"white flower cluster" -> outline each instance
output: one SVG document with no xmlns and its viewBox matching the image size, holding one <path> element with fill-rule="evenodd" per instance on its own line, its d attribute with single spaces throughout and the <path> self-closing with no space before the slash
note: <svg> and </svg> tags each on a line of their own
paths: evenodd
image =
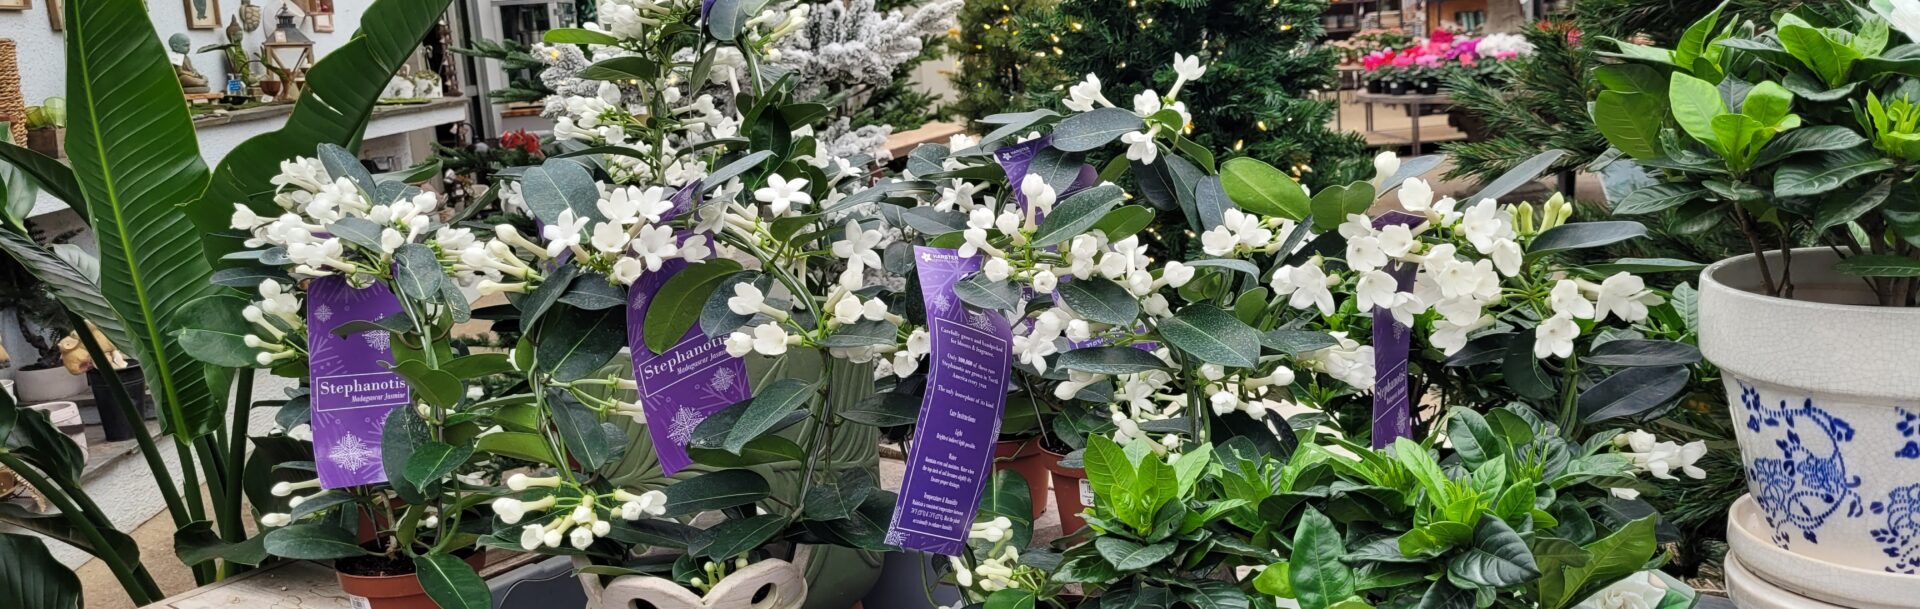
<svg viewBox="0 0 1920 609">
<path fill-rule="evenodd" d="M 1620 271 L 1597 284 L 1581 279 L 1563 279 L 1556 281 L 1548 300 L 1554 314 L 1537 326 L 1534 350 L 1536 357 L 1567 357 L 1573 353 L 1574 341 L 1581 333 L 1581 327 L 1574 319 L 1590 319 L 1598 322 L 1606 320 L 1610 315 L 1630 323 L 1646 320 L 1649 306 L 1662 304 L 1664 299 L 1646 288 L 1642 278 Z"/>
<path fill-rule="evenodd" d="M 1634 430 L 1614 436 L 1614 446 L 1637 467 L 1656 478 L 1666 480 L 1679 480 L 1677 472 L 1695 480 L 1704 479 L 1707 473 L 1695 464 L 1706 454 L 1707 448 L 1704 441 L 1696 440 L 1683 445 L 1672 441 L 1660 441 L 1654 434 L 1641 430 Z M 1630 500 L 1639 496 L 1638 491 L 1628 488 L 1614 488 L 1612 494 Z"/>
<path fill-rule="evenodd" d="M 969 532 L 968 540 L 985 542 L 990 545 L 981 553 L 985 556 L 970 568 L 962 557 L 954 556 L 949 558 L 956 584 L 970 595 L 981 599 L 997 591 L 1018 586 L 1015 578 L 1017 570 L 1024 568 L 1019 563 L 1019 550 L 1011 543 L 1013 523 L 1003 515 L 990 521 L 973 523 Z"/>
<path fill-rule="evenodd" d="M 257 332 L 244 336 L 244 343 L 250 348 L 259 350 L 255 359 L 260 366 L 271 366 L 279 362 L 298 358 L 306 352 L 305 322 L 302 316 L 302 305 L 293 288 L 272 279 L 265 279 L 258 287 L 260 298 L 241 310 L 243 318 L 255 327 Z"/>
<path fill-rule="evenodd" d="M 1132 111 L 1146 122 L 1146 129 L 1123 134 L 1119 140 L 1128 145 L 1126 158 L 1146 164 L 1152 164 L 1158 157 L 1160 150 L 1154 138 L 1164 132 L 1180 133 L 1192 120 L 1184 102 L 1177 101 L 1178 93 L 1185 83 L 1201 78 L 1207 70 L 1197 55 L 1190 56 L 1176 53 L 1173 67 L 1176 74 L 1175 83 L 1164 97 L 1150 88 L 1138 94 L 1132 99 Z M 1088 74 L 1083 81 L 1069 88 L 1067 98 L 1062 102 L 1068 109 L 1078 112 L 1088 112 L 1100 107 L 1116 107 L 1103 94 L 1101 81 L 1096 75 Z M 1155 115 L 1171 110 L 1177 117 L 1172 124 L 1154 119 Z"/>
<path fill-rule="evenodd" d="M 657 490 L 636 494 L 617 488 L 606 496 L 587 493 L 567 497 L 554 492 L 531 502 L 505 496 L 494 500 L 490 505 L 503 524 L 516 524 L 531 514 L 553 511 L 560 514 L 551 521 L 523 526 L 520 541 L 522 549 L 531 551 L 541 547 L 558 548 L 563 542 L 583 551 L 597 538 L 606 536 L 611 530 L 611 523 L 601 516 L 603 508 L 609 516 L 630 521 L 665 515 L 665 494 Z M 565 484 L 559 476 L 540 477 L 515 474 L 507 479 L 508 489 L 518 492 L 536 488 L 556 489 Z"/>
<path fill-rule="evenodd" d="M 348 176 L 333 178 L 319 159 L 299 157 L 280 163 L 281 172 L 270 180 L 276 188 L 273 200 L 283 213 L 275 217 L 261 217 L 244 204 L 235 204 L 230 227 L 250 233 L 245 246 L 281 248 L 293 265 L 292 271 L 297 279 L 347 274 L 356 284 L 364 284 L 385 271 L 395 250 L 424 236 L 431 236 L 440 199 L 435 192 L 415 190 L 383 197 L 379 201 Z M 378 228 L 378 234 L 364 241 L 349 242 L 332 233 L 334 224 L 349 218 L 367 221 Z"/>
<path fill-rule="evenodd" d="M 1475 54 L 1485 57 L 1505 58 L 1519 56 L 1531 55 L 1535 50 L 1535 46 L 1522 35 L 1507 33 L 1494 33 L 1480 38 L 1475 47 Z"/>
</svg>

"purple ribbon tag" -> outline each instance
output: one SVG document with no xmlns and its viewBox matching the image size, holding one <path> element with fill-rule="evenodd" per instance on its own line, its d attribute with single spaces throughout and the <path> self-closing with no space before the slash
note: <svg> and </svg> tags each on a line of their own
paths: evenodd
<svg viewBox="0 0 1920 609">
<path fill-rule="evenodd" d="M 1372 447 L 1378 449 L 1390 445 L 1395 439 L 1412 435 L 1411 399 L 1409 389 L 1410 328 L 1398 322 L 1387 308 L 1375 307 L 1372 313 L 1376 372 L 1372 421 Z M 1414 282 L 1416 266 L 1400 262 L 1391 262 L 1384 270 L 1397 281 L 1397 292 L 1411 291 Z M 1375 219 L 1373 225 L 1376 230 L 1392 225 L 1416 226 L 1426 221 L 1424 217 L 1392 210 Z"/>
<path fill-rule="evenodd" d="M 963 552 L 985 486 L 992 471 L 992 455 L 1001 421 L 1011 360 L 1011 335 L 1008 321 L 997 312 L 975 310 L 963 304 L 952 289 L 958 281 L 981 267 L 982 256 L 960 258 L 955 250 L 915 246 L 915 257 L 932 340 L 928 379 L 903 482 L 886 539 L 893 546 L 952 556 Z"/>
<path fill-rule="evenodd" d="M 714 412 L 752 397 L 745 361 L 727 354 L 723 337 L 709 339 L 699 327 L 690 328 L 678 343 L 655 356 L 646 345 L 643 329 L 645 316 L 653 298 L 671 277 L 689 265 L 682 259 L 665 261 L 660 271 L 643 273 L 630 288 L 627 315 L 628 338 L 639 395 L 638 401 L 645 413 L 648 431 L 663 472 L 669 476 L 692 464 L 686 448 L 697 425 Z"/>
<path fill-rule="evenodd" d="M 402 377 L 387 370 L 393 360 L 388 331 L 372 330 L 346 336 L 335 336 L 333 329 L 350 321 L 373 321 L 401 312 L 401 304 L 386 286 L 377 283 L 362 289 L 352 288 L 342 276 L 315 278 L 308 287 L 309 364 L 312 435 L 319 481 L 327 489 L 386 482 L 381 450 L 384 421 L 391 410 L 410 404 L 409 388 Z"/>
</svg>

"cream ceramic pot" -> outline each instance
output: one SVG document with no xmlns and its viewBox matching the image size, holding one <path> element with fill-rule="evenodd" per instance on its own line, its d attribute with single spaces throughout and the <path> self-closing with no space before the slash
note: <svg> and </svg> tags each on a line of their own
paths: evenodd
<svg viewBox="0 0 1920 609">
<path fill-rule="evenodd" d="M 1832 271 L 1838 255 L 1826 249 L 1799 249 L 1792 254 L 1793 300 L 1763 296 L 1757 259 L 1749 255 L 1718 262 L 1703 271 L 1700 292 L 1700 343 L 1705 356 L 1722 370 L 1749 487 L 1770 543 L 1800 556 L 1872 571 L 1913 574 L 1920 571 L 1920 308 L 1878 307 L 1864 281 Z M 1776 277 L 1785 265 L 1776 251 L 1767 260 Z"/>
</svg>

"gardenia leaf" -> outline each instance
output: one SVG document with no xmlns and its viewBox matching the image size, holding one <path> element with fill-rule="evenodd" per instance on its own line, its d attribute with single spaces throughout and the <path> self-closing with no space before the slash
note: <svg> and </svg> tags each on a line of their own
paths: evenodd
<svg viewBox="0 0 1920 609">
<path fill-rule="evenodd" d="M 1506 588 L 1520 585 L 1539 577 L 1540 572 L 1531 552 L 1523 538 L 1499 518 L 1483 517 L 1476 528 L 1471 546 L 1464 553 L 1453 556 L 1448 562 L 1448 577 L 1456 583 L 1467 582 L 1477 586 Z"/>
</svg>

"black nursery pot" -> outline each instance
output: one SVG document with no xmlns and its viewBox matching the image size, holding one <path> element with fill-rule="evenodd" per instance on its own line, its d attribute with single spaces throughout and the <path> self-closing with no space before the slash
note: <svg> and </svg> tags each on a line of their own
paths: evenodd
<svg viewBox="0 0 1920 609">
<path fill-rule="evenodd" d="M 1387 93 L 1393 95 L 1401 95 L 1406 93 L 1406 82 L 1395 81 L 1388 84 L 1387 87 Z"/>
<path fill-rule="evenodd" d="M 1367 82 L 1367 89 L 1369 93 L 1378 94 L 1385 92 L 1385 85 L 1384 81 L 1378 80 L 1371 80 Z"/>
<path fill-rule="evenodd" d="M 1420 94 L 1427 95 L 1433 95 L 1439 93 L 1439 84 L 1437 81 L 1423 81 L 1419 84 L 1418 91 Z"/>
<path fill-rule="evenodd" d="M 94 402 L 100 417 L 103 435 L 107 441 L 122 441 L 134 439 L 133 425 L 144 423 L 127 420 L 124 409 L 116 402 L 111 382 L 99 368 L 87 371 L 88 382 L 94 397 Z M 143 419 L 153 417 L 153 402 L 148 394 L 143 374 L 138 365 L 130 365 L 115 372 L 131 398 L 137 402 L 137 409 Z"/>
</svg>

